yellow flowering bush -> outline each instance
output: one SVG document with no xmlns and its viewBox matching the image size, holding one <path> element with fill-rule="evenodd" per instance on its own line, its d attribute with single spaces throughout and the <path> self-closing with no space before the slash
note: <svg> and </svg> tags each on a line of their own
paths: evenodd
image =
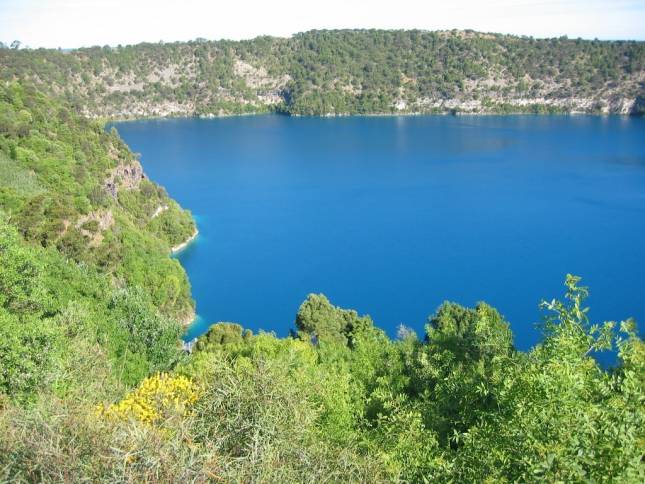
<svg viewBox="0 0 645 484">
<path fill-rule="evenodd" d="M 146 424 L 153 424 L 172 415 L 186 416 L 189 410 L 199 397 L 199 388 L 192 380 L 184 376 L 160 373 L 143 380 L 139 386 L 119 402 L 106 406 L 101 405 L 98 409 L 98 413 L 109 418 L 122 420 L 135 419 Z"/>
</svg>

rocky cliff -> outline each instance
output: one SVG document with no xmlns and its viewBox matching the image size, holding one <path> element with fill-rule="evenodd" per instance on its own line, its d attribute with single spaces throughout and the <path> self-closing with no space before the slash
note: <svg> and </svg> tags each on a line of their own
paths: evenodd
<svg viewBox="0 0 645 484">
<path fill-rule="evenodd" d="M 70 51 L 0 49 L 0 78 L 26 80 L 70 101 L 85 117 L 124 118 L 183 116 L 214 116 L 275 111 L 301 115 L 377 114 L 388 113 L 463 113 L 566 112 L 631 114 L 642 112 L 645 80 L 645 42 L 628 41 L 591 41 L 576 39 L 539 39 L 463 31 L 422 32 L 416 31 L 341 30 L 308 32 L 288 38 L 261 37 L 241 42 L 199 40 L 181 43 L 87 48 Z"/>
</svg>

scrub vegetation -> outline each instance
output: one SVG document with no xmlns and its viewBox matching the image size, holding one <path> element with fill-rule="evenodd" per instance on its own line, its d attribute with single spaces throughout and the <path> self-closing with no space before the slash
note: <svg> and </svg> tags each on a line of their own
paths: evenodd
<svg viewBox="0 0 645 484">
<path fill-rule="evenodd" d="M 645 43 L 637 41 L 604 41 L 561 38 L 541 39 L 464 31 L 319 30 L 297 34 L 289 38 L 260 37 L 245 41 L 204 41 L 93 47 L 67 51 L 48 49 L 0 49 L 0 80 L 27 79 L 55 95 L 64 98 L 84 114 L 95 117 L 120 118 L 151 116 L 209 116 L 277 111 L 297 115 L 387 114 L 392 113 L 551 113 L 574 112 L 631 114 L 644 112 Z"/>
<path fill-rule="evenodd" d="M 153 183 L 145 178 L 136 159 L 114 131 L 106 132 L 100 124 L 78 116 L 66 102 L 44 95 L 27 82 L 1 84 L 0 89 L 0 481 L 30 482 L 643 482 L 645 478 L 645 348 L 633 320 L 591 324 L 584 301 L 588 291 L 574 275 L 566 278 L 563 298 L 544 302 L 543 340 L 528 352 L 516 351 L 509 325 L 497 310 L 482 302 L 472 309 L 447 301 L 429 316 L 424 336 L 401 327 L 399 338 L 391 339 L 366 316 L 334 306 L 324 295 L 310 295 L 297 312 L 292 335 L 282 339 L 266 333 L 254 334 L 233 322 L 216 324 L 196 342 L 190 354 L 182 350 L 180 320 L 193 311 L 189 285 L 181 266 L 168 256 L 171 247 L 194 233 L 193 219 Z M 614 350 L 618 360 L 613 368 L 601 368 L 593 354 Z"/>
</svg>

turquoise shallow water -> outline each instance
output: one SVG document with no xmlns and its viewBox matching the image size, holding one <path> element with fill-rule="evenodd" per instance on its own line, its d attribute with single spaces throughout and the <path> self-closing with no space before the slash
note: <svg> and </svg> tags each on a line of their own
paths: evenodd
<svg viewBox="0 0 645 484">
<path fill-rule="evenodd" d="M 123 138 L 140 155 L 148 176 L 166 187 L 171 195 L 197 216 L 200 238 L 178 256 L 190 276 L 199 317 L 185 337 L 199 335 L 214 321 L 236 321 L 254 330 L 265 329 L 284 336 L 292 327 L 297 308 L 309 292 L 323 292 L 336 304 L 370 314 L 378 325 L 393 335 L 401 322 L 422 333 L 427 316 L 445 299 L 471 305 L 482 299 L 497 307 L 512 324 L 518 348 L 528 348 L 540 338 L 534 324 L 540 320 L 539 300 L 561 296 L 566 272 L 580 274 L 591 288 L 591 319 L 645 318 L 645 119 L 617 117 L 553 116 L 295 118 L 271 115 L 207 120 L 189 119 L 127 122 L 116 125 Z"/>
</svg>

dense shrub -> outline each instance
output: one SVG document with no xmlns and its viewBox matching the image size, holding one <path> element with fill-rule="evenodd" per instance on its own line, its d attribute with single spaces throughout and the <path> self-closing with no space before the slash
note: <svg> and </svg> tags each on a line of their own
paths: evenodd
<svg viewBox="0 0 645 484">
<path fill-rule="evenodd" d="M 424 339 L 403 328 L 398 339 L 389 339 L 368 317 L 333 305 L 324 295 L 310 295 L 297 312 L 294 335 L 282 339 L 266 333 L 254 334 L 231 322 L 214 325 L 187 356 L 179 348 L 181 329 L 173 315 L 190 307 L 188 283 L 179 264 L 168 257 L 169 243 L 190 227 L 187 216 L 151 183 L 140 188 L 156 201 L 148 206 L 136 187 L 123 196 L 87 197 L 89 205 L 71 202 L 96 190 L 122 155 L 132 161 L 125 145 L 98 125 L 83 121 L 30 89 L 12 85 L 0 87 L 0 119 L 11 126 L 0 133 L 1 166 L 17 167 L 18 176 L 0 176 L 0 481 L 25 482 L 549 482 L 645 482 L 645 346 L 632 320 L 592 324 L 585 303 L 587 292 L 577 277 L 567 276 L 565 299 L 546 302 L 543 341 L 527 352 L 515 351 L 509 326 L 495 309 L 482 302 L 472 309 L 446 302 L 429 318 Z M 592 355 L 607 350 L 617 351 L 617 365 L 609 369 L 601 367 Z M 158 201 L 168 204 L 169 219 L 150 222 L 151 210 Z M 90 236 L 81 232 L 88 214 L 103 221 Z M 28 123 L 30 130 L 11 128 L 16 118 Z M 49 121 L 62 113 L 65 120 Z"/>
<path fill-rule="evenodd" d="M 35 79 L 41 87 L 57 94 L 64 93 L 67 100 L 84 113 L 112 117 L 175 115 L 210 115 L 255 113 L 273 110 L 300 115 L 357 114 L 407 112 L 458 112 L 454 106 L 441 104 L 445 100 L 454 99 L 464 103 L 483 100 L 478 110 L 489 112 L 553 113 L 581 109 L 593 112 L 612 104 L 621 110 L 621 98 L 631 101 L 644 97 L 640 81 L 645 64 L 645 43 L 637 41 L 604 41 L 560 38 L 542 39 L 466 31 L 372 30 L 315 30 L 296 34 L 289 38 L 262 37 L 237 42 L 196 40 L 191 42 L 153 43 L 103 48 L 95 47 L 65 52 L 48 49 L 0 49 L 0 79 Z M 22 136 L 29 130 L 27 119 L 18 112 L 0 118 L 0 131 Z M 576 99 L 592 99 L 590 103 L 569 104 Z M 516 103 L 517 99 L 533 99 L 533 104 Z M 642 102 L 633 106 L 634 113 L 642 112 Z M 171 102 L 178 111 L 168 111 Z M 170 72 L 169 76 L 159 76 L 161 71 Z M 134 78 L 133 86 L 123 81 Z"/>
</svg>

